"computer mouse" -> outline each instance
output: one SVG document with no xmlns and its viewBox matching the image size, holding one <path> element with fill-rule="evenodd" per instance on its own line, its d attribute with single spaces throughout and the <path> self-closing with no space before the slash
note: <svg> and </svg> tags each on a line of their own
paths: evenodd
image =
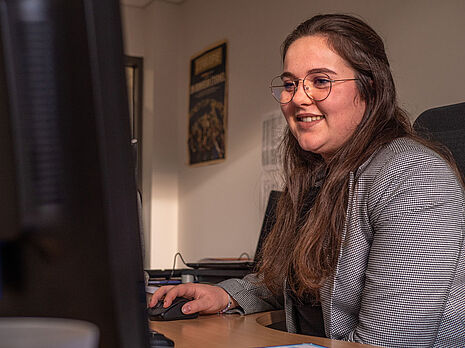
<svg viewBox="0 0 465 348">
<path fill-rule="evenodd" d="M 166 321 L 173 320 L 190 319 L 198 317 L 198 313 L 190 314 L 184 314 L 181 309 L 185 303 L 191 301 L 182 297 L 176 297 L 168 308 L 163 308 L 163 301 L 159 301 L 154 307 L 147 308 L 147 314 L 150 320 L 155 321 Z"/>
</svg>

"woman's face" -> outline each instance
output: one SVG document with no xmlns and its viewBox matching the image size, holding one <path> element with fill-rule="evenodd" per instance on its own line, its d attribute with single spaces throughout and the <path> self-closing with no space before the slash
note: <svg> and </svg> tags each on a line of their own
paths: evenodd
<svg viewBox="0 0 465 348">
<path fill-rule="evenodd" d="M 307 96 L 302 87 L 302 81 L 299 81 L 299 85 L 291 102 L 280 107 L 293 134 L 304 150 L 319 154 L 327 161 L 345 142 L 353 133 L 355 129 L 362 119 L 365 109 L 365 103 L 359 96 L 355 81 L 344 81 L 334 82 L 329 96 L 323 101 L 315 102 Z M 337 54 L 329 47 L 325 37 L 320 35 L 314 35 L 298 39 L 291 44 L 287 51 L 284 62 L 284 70 L 283 75 L 288 76 L 291 80 L 304 79 L 309 72 L 325 72 L 332 80 L 355 78 L 355 71 Z"/>
</svg>

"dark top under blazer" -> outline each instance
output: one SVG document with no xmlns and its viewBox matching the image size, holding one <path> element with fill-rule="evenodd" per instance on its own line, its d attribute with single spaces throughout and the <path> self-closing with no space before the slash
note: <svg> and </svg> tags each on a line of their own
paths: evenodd
<svg viewBox="0 0 465 348">
<path fill-rule="evenodd" d="M 395 140 L 371 156 L 355 173 L 351 172 L 346 222 L 342 235 L 342 245 L 337 266 L 334 275 L 327 280 L 320 292 L 326 333 L 328 338 L 393 347 L 465 347 L 465 257 L 464 253 L 465 217 L 465 193 L 454 174 L 445 161 L 433 151 L 409 139 L 401 138 Z M 295 315 L 291 298 L 287 293 L 280 297 L 274 297 L 252 274 L 242 279 L 230 279 L 219 284 L 240 304 L 239 311 L 245 314 L 283 308 L 286 314 L 286 324 L 289 332 L 295 332 Z"/>
</svg>

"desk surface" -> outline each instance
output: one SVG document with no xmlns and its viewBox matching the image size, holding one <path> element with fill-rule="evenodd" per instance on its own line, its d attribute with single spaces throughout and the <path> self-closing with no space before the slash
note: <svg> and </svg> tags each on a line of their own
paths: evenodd
<svg viewBox="0 0 465 348">
<path fill-rule="evenodd" d="M 316 337 L 288 333 L 265 327 L 268 325 L 284 319 L 284 315 L 282 311 L 275 311 L 242 316 L 236 314 L 208 315 L 200 316 L 196 319 L 161 322 L 154 321 L 150 321 L 150 327 L 158 331 L 171 339 L 175 342 L 175 348 L 219 347 L 223 348 L 232 347 L 259 347 L 288 344 L 307 343 L 312 343 L 333 348 L 354 348 L 371 347 L 369 346 L 356 343 L 339 341 Z"/>
</svg>

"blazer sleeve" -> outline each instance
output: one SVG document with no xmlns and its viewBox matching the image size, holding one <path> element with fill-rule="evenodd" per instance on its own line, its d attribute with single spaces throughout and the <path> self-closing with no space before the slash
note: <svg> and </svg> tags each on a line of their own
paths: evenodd
<svg viewBox="0 0 465 348">
<path fill-rule="evenodd" d="M 458 263 L 463 256 L 464 238 L 464 191 L 455 175 L 446 162 L 434 153 L 418 152 L 393 155 L 379 171 L 370 189 L 366 200 L 369 223 L 373 232 L 371 247 L 368 257 L 361 303 L 357 326 L 344 339 L 353 341 L 398 347 L 433 347 L 441 322 L 445 316 L 445 309 L 452 286 L 456 282 Z"/>
<path fill-rule="evenodd" d="M 250 274 L 241 279 L 229 279 L 219 283 L 218 286 L 222 287 L 229 295 L 237 301 L 240 307 L 232 310 L 244 314 L 249 314 L 259 312 L 279 309 L 283 309 L 283 297 L 274 295 L 269 291 L 267 287 L 262 284 L 256 274 Z"/>
</svg>

